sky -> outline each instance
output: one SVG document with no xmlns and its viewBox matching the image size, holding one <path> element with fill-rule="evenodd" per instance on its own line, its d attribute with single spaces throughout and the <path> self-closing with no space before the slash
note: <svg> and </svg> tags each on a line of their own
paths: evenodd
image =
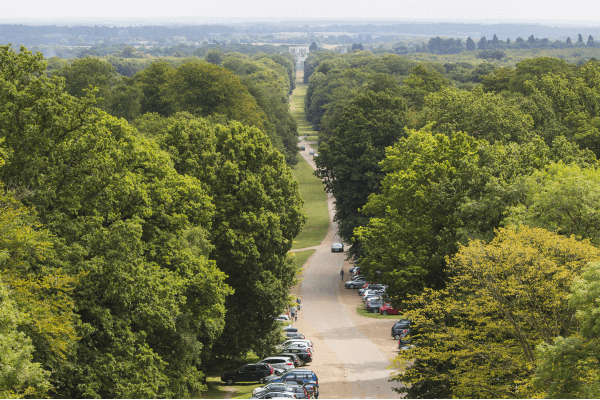
<svg viewBox="0 0 600 400">
<path fill-rule="evenodd" d="M 279 20 L 324 18 L 331 19 L 418 20 L 460 22 L 532 22 L 569 25 L 578 24 L 600 26 L 600 2 L 592 1 L 553 2 L 502 0 L 463 1 L 373 0 L 303 0 L 299 1 L 279 0 L 195 0 L 151 0 L 133 2 L 120 0 L 89 1 L 75 0 L 31 0 L 27 1 L 5 1 L 0 10 L 0 22 L 19 22 L 28 19 L 60 19 L 155 18 L 198 18 L 198 23 L 252 20 L 262 19 Z"/>
</svg>

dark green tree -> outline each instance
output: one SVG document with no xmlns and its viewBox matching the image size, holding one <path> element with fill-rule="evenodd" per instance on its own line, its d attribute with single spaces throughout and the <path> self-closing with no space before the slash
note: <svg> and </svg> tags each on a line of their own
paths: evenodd
<svg viewBox="0 0 600 400">
<path fill-rule="evenodd" d="M 317 46 L 316 42 L 312 42 L 310 46 L 309 47 L 309 51 L 312 52 L 316 51 L 318 50 L 318 46 Z"/>
<path fill-rule="evenodd" d="M 476 49 L 476 47 L 475 43 L 471 37 L 468 37 L 466 41 L 466 49 L 470 51 L 472 51 Z"/>
<path fill-rule="evenodd" d="M 583 38 L 581 34 L 578 34 L 578 43 L 583 43 Z"/>
<path fill-rule="evenodd" d="M 589 35 L 587 41 L 587 45 L 591 47 L 594 47 L 595 45 L 595 41 L 593 37 L 591 36 L 593 35 Z"/>
<path fill-rule="evenodd" d="M 354 230 L 368 221 L 358 210 L 365 205 L 370 194 L 379 192 L 379 186 L 384 174 L 379 164 L 385 158 L 385 148 L 395 143 L 403 134 L 407 122 L 406 107 L 403 101 L 392 93 L 368 91 L 360 94 L 346 106 L 337 126 L 333 130 L 330 140 L 320 145 L 319 156 L 316 160 L 317 168 L 315 174 L 325 181 L 326 190 L 336 198 L 335 219 L 339 225 L 338 235 L 347 243 L 351 243 Z M 360 249 L 354 246 L 350 250 L 351 254 L 360 254 Z"/>
<path fill-rule="evenodd" d="M 161 146 L 172 154 L 175 168 L 179 173 L 197 178 L 205 184 L 215 208 L 209 239 L 214 247 L 209 257 L 216 261 L 218 268 L 228 275 L 227 282 L 235 291 L 227 300 L 226 328 L 215 347 L 216 354 L 235 357 L 243 355 L 252 350 L 261 356 L 274 347 L 277 337 L 273 337 L 268 341 L 263 340 L 277 327 L 275 317 L 283 311 L 288 302 L 289 289 L 295 282 L 296 271 L 288 252 L 291 248 L 293 239 L 300 231 L 305 220 L 298 185 L 283 157 L 271 144 L 269 138 L 260 130 L 233 122 L 227 125 L 213 125 L 202 119 L 183 119 L 175 122 L 159 140 Z M 248 334 L 240 335 L 241 330 Z"/>
<path fill-rule="evenodd" d="M 207 62 L 208 62 L 215 65 L 221 65 L 221 64 L 223 60 L 223 54 L 221 51 L 217 50 L 212 50 L 207 53 L 205 58 Z"/>
<path fill-rule="evenodd" d="M 169 79 L 170 74 L 173 68 L 167 62 L 155 62 L 148 67 L 136 74 L 134 78 L 138 84 L 142 91 L 143 95 L 140 102 L 140 114 L 151 113 L 157 113 L 163 116 L 167 116 L 173 113 L 174 109 L 173 105 L 169 100 L 164 97 L 163 92 Z"/>
<path fill-rule="evenodd" d="M 77 335 L 81 338 L 74 354 L 67 357 L 68 363 L 54 372 L 56 391 L 63 397 L 188 397 L 204 389 L 202 370 L 209 350 L 223 329 L 225 296 L 232 291 L 223 283 L 225 276 L 196 244 L 210 226 L 214 211 L 209 194 L 197 179 L 178 174 L 172 166 L 172 159 L 155 144 L 143 139 L 123 120 L 116 119 L 93 107 L 95 100 L 92 94 L 77 98 L 63 92 L 63 79 L 45 77 L 41 54 L 33 55 L 22 48 L 18 55 L 7 45 L 0 48 L 0 70 L 0 133 L 6 164 L 0 171 L 0 176 L 16 193 L 20 193 L 24 204 L 35 209 L 40 220 L 55 237 L 56 263 L 71 275 L 81 275 L 73 295 L 78 316 Z"/>
<path fill-rule="evenodd" d="M 488 48 L 488 40 L 484 37 L 486 36 L 482 36 L 479 41 L 477 45 L 478 49 L 483 50 Z"/>
<path fill-rule="evenodd" d="M 572 45 L 572 42 L 570 37 L 567 37 L 566 42 L 567 45 Z"/>
</svg>

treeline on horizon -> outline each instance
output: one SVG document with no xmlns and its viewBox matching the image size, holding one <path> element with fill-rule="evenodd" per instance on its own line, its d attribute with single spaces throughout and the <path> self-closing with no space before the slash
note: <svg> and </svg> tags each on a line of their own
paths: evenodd
<svg viewBox="0 0 600 400">
<path fill-rule="evenodd" d="M 393 363 L 398 392 L 409 398 L 597 398 L 600 394 L 598 303 L 600 272 L 600 188 L 600 63 L 594 59 L 577 64 L 551 57 L 522 58 L 514 67 L 464 58 L 464 53 L 445 57 L 446 63 L 424 62 L 393 54 L 375 55 L 365 50 L 349 53 L 315 52 L 305 61 L 306 115 L 321 139 L 316 174 L 335 198 L 337 230 L 369 280 L 388 285 L 387 294 L 394 306 L 402 309 L 402 317 L 412 321 L 409 338 Z"/>
<path fill-rule="evenodd" d="M 418 46 L 415 50 L 416 53 L 422 51 L 437 54 L 454 54 L 459 53 L 465 50 L 469 51 L 482 50 L 478 55 L 479 58 L 491 58 L 500 59 L 505 55 L 501 50 L 510 49 L 561 49 L 587 46 L 588 47 L 599 47 L 592 35 L 588 35 L 586 41 L 579 33 L 575 41 L 568 37 L 563 41 L 558 40 L 552 41 L 547 38 L 535 38 L 533 34 L 529 36 L 526 40 L 521 37 L 517 37 L 513 42 L 510 38 L 501 41 L 495 33 L 491 39 L 487 39 L 484 35 L 476 43 L 471 37 L 467 37 L 464 46 L 461 39 L 435 37 L 430 39 L 426 46 Z M 401 54 L 402 47 L 395 49 L 397 53 Z M 404 49 L 408 52 L 408 48 Z"/>
<path fill-rule="evenodd" d="M 288 166 L 297 162 L 297 127 L 289 112 L 289 95 L 294 86 L 295 72 L 293 61 L 280 55 L 213 54 L 174 65 L 156 61 L 130 78 L 119 75 L 107 60 L 86 57 L 49 70 L 41 55 L 3 45 L 0 49 L 0 322 L 0 398 L 141 398 L 192 398 L 206 390 L 206 374 L 233 366 L 251 352 L 260 356 L 270 354 L 284 337 L 276 318 L 290 304 L 289 290 L 297 281 L 297 268 L 288 252 L 306 220 L 298 186 Z"/>
</svg>

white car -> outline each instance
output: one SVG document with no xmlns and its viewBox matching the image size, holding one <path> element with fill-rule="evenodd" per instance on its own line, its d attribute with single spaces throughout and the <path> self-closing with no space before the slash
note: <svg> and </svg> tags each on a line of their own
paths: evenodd
<svg viewBox="0 0 600 400">
<path fill-rule="evenodd" d="M 314 349 L 314 345 L 313 344 L 310 340 L 306 339 L 288 339 L 287 341 L 283 343 L 284 348 L 285 347 L 288 347 L 289 345 L 297 343 L 301 343 L 305 344 L 312 349 Z"/>
<path fill-rule="evenodd" d="M 294 342 L 292 343 L 287 343 L 289 344 L 278 346 L 282 353 L 283 351 L 288 349 L 293 348 L 308 350 L 312 353 L 315 351 L 312 347 L 305 343 L 298 342 Z"/>
<path fill-rule="evenodd" d="M 290 324 L 292 323 L 291 319 L 287 315 L 283 314 L 276 318 L 276 320 L 284 323 L 285 324 Z"/>
<path fill-rule="evenodd" d="M 260 363 L 264 363 L 269 364 L 274 368 L 282 369 L 286 371 L 294 368 L 294 364 L 292 360 L 288 357 L 278 356 L 271 356 L 273 357 L 268 357 L 261 361 L 258 362 Z"/>
</svg>

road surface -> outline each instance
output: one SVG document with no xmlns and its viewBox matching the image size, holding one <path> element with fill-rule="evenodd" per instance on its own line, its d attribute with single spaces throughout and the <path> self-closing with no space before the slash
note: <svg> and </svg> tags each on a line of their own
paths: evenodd
<svg viewBox="0 0 600 400">
<path fill-rule="evenodd" d="M 330 222 L 328 234 L 320 245 L 313 247 L 317 250 L 307 261 L 304 267 L 301 283 L 291 291 L 302 298 L 302 309 L 294 326 L 309 339 L 313 341 L 315 350 L 314 361 L 308 366 L 319 376 L 320 398 L 397 398 L 401 397 L 391 389 L 399 386 L 399 382 L 389 382 L 388 378 L 392 370 L 387 369 L 393 359 L 397 354 L 397 343 L 389 334 L 394 320 L 386 319 L 382 320 L 360 316 L 355 309 L 361 302 L 356 290 L 345 289 L 340 277 L 340 270 L 343 266 L 346 273 L 344 281 L 349 280 L 348 270 L 352 264 L 345 260 L 345 253 L 332 253 L 330 247 L 333 242 L 342 242 L 337 233 L 337 224 L 333 222 L 333 199 L 329 194 L 328 199 Z M 299 152 L 314 169 L 315 165 L 310 151 L 312 142 L 301 141 L 298 145 L 304 145 L 307 150 Z"/>
</svg>

